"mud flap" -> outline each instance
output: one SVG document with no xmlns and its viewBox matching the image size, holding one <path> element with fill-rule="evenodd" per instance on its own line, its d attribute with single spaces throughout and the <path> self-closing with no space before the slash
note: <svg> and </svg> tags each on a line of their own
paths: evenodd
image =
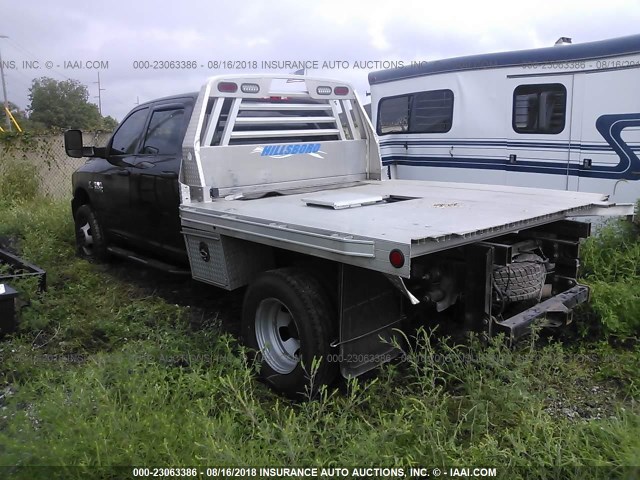
<svg viewBox="0 0 640 480">
<path fill-rule="evenodd" d="M 369 371 L 401 354 L 401 350 L 394 348 L 394 344 L 402 345 L 402 337 L 392 329 L 399 328 L 403 318 L 401 294 L 384 275 L 365 269 L 341 264 L 340 271 L 340 339 L 332 345 L 339 346 L 339 357 L 341 372 L 345 378 L 355 377 Z"/>
</svg>

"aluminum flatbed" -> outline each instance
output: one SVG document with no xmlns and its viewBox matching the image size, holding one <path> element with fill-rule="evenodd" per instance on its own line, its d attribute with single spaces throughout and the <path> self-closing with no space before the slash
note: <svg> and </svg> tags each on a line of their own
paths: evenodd
<svg viewBox="0 0 640 480">
<path fill-rule="evenodd" d="M 595 210 L 608 207 L 605 196 L 599 194 L 557 191 L 530 188 L 420 181 L 388 180 L 364 182 L 341 188 L 253 199 L 218 199 L 212 202 L 193 203 L 181 206 L 182 226 L 199 230 L 203 229 L 260 243 L 283 246 L 308 254 L 320 256 L 403 276 L 409 276 L 410 263 L 399 270 L 391 266 L 387 259 L 390 250 L 399 248 L 409 258 L 416 257 L 577 215 L 592 215 Z"/>
</svg>

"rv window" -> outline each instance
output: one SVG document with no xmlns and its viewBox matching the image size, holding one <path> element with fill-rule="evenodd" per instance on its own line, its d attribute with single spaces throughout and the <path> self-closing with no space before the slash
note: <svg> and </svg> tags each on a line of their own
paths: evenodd
<svg viewBox="0 0 640 480">
<path fill-rule="evenodd" d="M 450 89 L 420 92 L 394 97 L 383 98 L 379 104 L 377 133 L 381 135 L 392 133 L 441 133 L 448 132 L 451 128 L 452 124 L 454 95 Z"/>
<path fill-rule="evenodd" d="M 445 90 L 437 90 L 417 93 L 413 95 L 413 99 L 409 124 L 409 131 L 412 133 L 444 133 L 449 131 L 452 125 L 453 109 L 453 92 L 447 89 Z"/>
<path fill-rule="evenodd" d="M 402 96 L 382 99 L 379 104 L 378 121 L 378 133 L 381 134 L 406 132 L 408 130 L 410 97 L 408 94 Z"/>
<path fill-rule="evenodd" d="M 566 87 L 561 84 L 541 84 L 537 85 L 519 85 L 514 91 L 512 124 L 515 132 L 520 133 L 543 134 L 558 134 L 564 130 L 566 113 Z"/>
</svg>

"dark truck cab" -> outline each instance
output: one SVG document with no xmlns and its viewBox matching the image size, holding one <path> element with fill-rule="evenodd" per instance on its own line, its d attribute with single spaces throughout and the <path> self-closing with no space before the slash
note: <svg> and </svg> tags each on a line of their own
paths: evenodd
<svg viewBox="0 0 640 480">
<path fill-rule="evenodd" d="M 116 130 L 104 148 L 82 147 L 82 133 L 77 130 L 70 130 L 65 135 L 67 153 L 75 157 L 89 157 L 88 161 L 72 175 L 73 194 L 72 207 L 79 253 L 83 256 L 103 259 L 109 255 L 121 256 L 170 271 L 188 270 L 188 260 L 183 237 L 180 232 L 179 204 L 180 200 L 178 180 L 184 137 L 198 93 L 163 98 L 140 105 L 128 114 Z"/>
</svg>

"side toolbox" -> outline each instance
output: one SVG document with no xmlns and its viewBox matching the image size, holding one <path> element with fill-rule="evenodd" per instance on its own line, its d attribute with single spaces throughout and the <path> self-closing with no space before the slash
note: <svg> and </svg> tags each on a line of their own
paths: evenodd
<svg viewBox="0 0 640 480">
<path fill-rule="evenodd" d="M 184 230 L 184 235 L 193 278 L 228 290 L 232 290 L 246 285 L 252 281 L 259 273 L 274 268 L 273 252 L 271 248 L 267 246 L 210 232 Z"/>
</svg>

